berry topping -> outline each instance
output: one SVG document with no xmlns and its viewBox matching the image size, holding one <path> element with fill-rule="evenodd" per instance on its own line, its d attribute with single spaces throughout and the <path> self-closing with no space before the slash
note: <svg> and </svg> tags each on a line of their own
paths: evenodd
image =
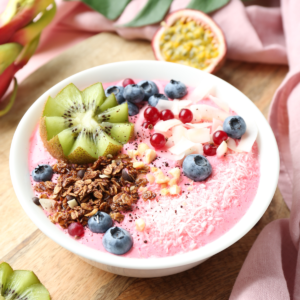
<svg viewBox="0 0 300 300">
<path fill-rule="evenodd" d="M 213 141 L 216 145 L 220 145 L 222 142 L 227 140 L 228 138 L 228 136 L 226 132 L 221 130 L 217 130 L 219 131 L 214 132 L 213 137 L 212 136 L 213 140 Z"/>
<path fill-rule="evenodd" d="M 139 112 L 139 108 L 134 104 L 128 101 L 127 100 L 128 108 L 128 115 L 131 116 L 137 115 Z"/>
<path fill-rule="evenodd" d="M 166 143 L 166 139 L 164 135 L 160 133 L 156 133 L 151 136 L 150 141 L 151 144 L 154 148 L 159 149 L 164 147 Z"/>
<path fill-rule="evenodd" d="M 179 118 L 181 122 L 182 121 L 184 123 L 190 123 L 193 119 L 193 112 L 192 114 L 191 110 L 187 109 L 181 109 L 181 110 L 179 114 Z"/>
<path fill-rule="evenodd" d="M 245 132 L 246 130 L 246 124 L 243 118 L 239 116 L 230 116 L 226 118 L 223 124 L 223 128 L 229 137 L 236 139 L 240 139 Z"/>
<path fill-rule="evenodd" d="M 125 100 L 123 96 L 124 88 L 125 87 L 119 86 L 110 86 L 105 90 L 105 94 L 107 98 L 110 94 L 114 93 L 115 96 L 118 103 L 121 104 L 126 101 Z"/>
<path fill-rule="evenodd" d="M 128 78 L 127 78 L 125 79 L 124 80 L 122 84 L 124 88 L 128 85 L 136 84 L 135 83 L 132 79 Z"/>
<path fill-rule="evenodd" d="M 203 181 L 208 178 L 211 174 L 212 173 L 212 169 L 211 165 L 208 160 L 204 156 L 197 154 L 191 154 L 186 157 L 183 162 L 183 173 L 189 178 L 195 181 Z"/>
<path fill-rule="evenodd" d="M 102 242 L 105 249 L 109 252 L 117 255 L 121 255 L 126 253 L 132 248 L 133 244 L 133 239 L 132 237 L 128 231 L 122 228 L 118 227 L 113 227 L 108 229 L 104 235 Z"/>
<path fill-rule="evenodd" d="M 38 165 L 32 172 L 32 177 L 34 181 L 39 182 L 46 181 L 50 181 L 53 175 L 53 170 L 51 166 L 49 165 Z"/>
<path fill-rule="evenodd" d="M 184 97 L 187 93 L 187 89 L 185 85 L 181 82 L 179 81 L 171 80 L 169 81 L 171 82 L 166 85 L 164 90 L 166 95 L 170 98 L 173 99 L 178 99 Z"/>
<path fill-rule="evenodd" d="M 142 101 L 143 101 L 145 94 L 144 89 L 139 86 L 135 84 L 131 84 L 133 85 L 127 85 L 124 90 L 123 95 L 124 98 L 128 101 L 132 103 L 138 103 Z"/>
<path fill-rule="evenodd" d="M 214 144 L 205 144 L 203 147 L 203 151 L 205 155 L 210 156 L 212 156 L 216 155 L 217 147 L 216 148 Z"/>
<path fill-rule="evenodd" d="M 77 176 L 82 179 L 83 178 L 86 171 L 87 170 L 82 169 L 77 172 Z"/>
<path fill-rule="evenodd" d="M 150 121 L 145 121 L 142 125 L 143 128 L 152 130 L 154 126 L 153 123 L 149 122 Z"/>
<path fill-rule="evenodd" d="M 76 223 L 71 223 L 68 228 L 68 232 L 70 236 L 77 237 L 82 237 L 84 234 L 84 228 L 80 223 L 74 222 Z"/>
<path fill-rule="evenodd" d="M 163 94 L 155 94 L 151 96 L 150 96 L 148 100 L 149 105 L 154 107 L 158 104 L 159 100 L 168 100 L 166 101 L 170 100 Z"/>
<path fill-rule="evenodd" d="M 160 114 L 157 108 L 153 107 L 147 107 L 145 111 L 144 112 L 144 116 L 146 120 L 147 121 L 151 121 L 149 122 L 155 123 L 159 120 L 160 116 Z"/>
<path fill-rule="evenodd" d="M 89 218 L 88 222 L 88 226 L 90 230 L 94 233 L 104 233 L 110 228 L 113 226 L 113 222 L 111 217 L 107 213 L 98 211 L 96 214 Z"/>
<path fill-rule="evenodd" d="M 160 119 L 165 121 L 167 120 L 174 119 L 174 115 L 172 111 L 168 109 L 164 110 L 163 109 L 160 113 Z"/>
<path fill-rule="evenodd" d="M 144 90 L 145 94 L 144 100 L 148 100 L 149 98 L 150 97 L 155 94 L 158 94 L 158 89 L 156 85 L 153 81 L 145 80 L 143 81 L 141 81 L 137 84 Z"/>
</svg>

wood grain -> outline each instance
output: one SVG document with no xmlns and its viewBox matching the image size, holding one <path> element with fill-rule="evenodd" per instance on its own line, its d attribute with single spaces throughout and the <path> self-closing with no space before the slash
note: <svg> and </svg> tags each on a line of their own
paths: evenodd
<svg viewBox="0 0 300 300">
<path fill-rule="evenodd" d="M 252 230 L 244 237 L 229 248 L 214 256 L 204 263 L 186 272 L 171 276 L 161 278 L 145 279 L 138 279 L 123 277 L 108 273 L 91 266 L 55 243 L 38 230 L 22 209 L 14 193 L 9 175 L 9 150 L 13 134 L 20 119 L 32 103 L 43 93 L 52 86 L 63 79 L 75 73 L 94 66 L 117 61 L 144 59 L 154 59 L 150 44 L 142 41 L 126 41 L 116 35 L 104 33 L 93 37 L 75 46 L 39 69 L 21 83 L 17 99 L 12 111 L 0 120 L 0 139 L 1 143 L 0 156 L 0 177 L 2 181 L 0 187 L 0 206 L 1 216 L 0 221 L 1 235 L 0 260 L 7 261 L 16 269 L 30 269 L 34 271 L 49 290 L 53 299 L 65 300 L 72 299 L 90 300 L 107 299 L 127 300 L 132 299 L 214 299 L 228 299 L 235 280 L 248 252 L 258 235 L 265 225 L 275 219 L 289 217 L 289 212 L 278 189 L 265 214 Z M 219 71 L 217 75 L 236 87 L 248 96 L 266 116 L 274 93 L 288 71 L 287 67 L 275 65 L 249 64 L 241 62 L 227 61 L 224 67 Z"/>
</svg>

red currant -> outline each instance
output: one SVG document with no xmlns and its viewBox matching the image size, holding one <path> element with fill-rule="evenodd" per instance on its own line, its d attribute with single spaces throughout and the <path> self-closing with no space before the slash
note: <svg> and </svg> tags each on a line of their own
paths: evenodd
<svg viewBox="0 0 300 300">
<path fill-rule="evenodd" d="M 144 112 L 144 116 L 147 122 L 148 121 L 152 123 L 156 123 L 159 120 L 160 116 L 158 109 L 154 107 L 149 106 L 149 108 L 148 106 Z"/>
<path fill-rule="evenodd" d="M 205 155 L 210 156 L 212 156 L 216 155 L 217 147 L 215 145 L 211 144 L 205 144 L 203 147 L 203 151 Z"/>
<path fill-rule="evenodd" d="M 163 134 L 159 133 L 156 133 L 151 136 L 150 141 L 151 144 L 154 148 L 159 149 L 164 147 L 166 143 L 166 140 Z"/>
<path fill-rule="evenodd" d="M 127 78 L 125 79 L 124 80 L 122 84 L 124 88 L 125 87 L 128 85 L 135 84 L 135 83 L 132 79 L 128 78 Z"/>
<path fill-rule="evenodd" d="M 222 142 L 227 140 L 228 138 L 228 137 L 227 133 L 221 130 L 217 130 L 219 131 L 214 132 L 213 137 L 213 141 L 216 145 L 220 145 Z"/>
<path fill-rule="evenodd" d="M 188 123 L 192 121 L 193 119 L 193 112 L 192 114 L 191 110 L 187 109 L 182 109 L 179 114 L 179 119 L 184 123 Z"/>
<path fill-rule="evenodd" d="M 149 130 L 153 129 L 154 125 L 150 122 L 149 121 L 145 121 L 142 125 L 142 127 L 146 129 L 151 129 Z"/>
<path fill-rule="evenodd" d="M 168 109 L 164 110 L 163 109 L 160 113 L 160 119 L 165 121 L 170 119 L 174 119 L 174 115 L 172 111 Z"/>
<path fill-rule="evenodd" d="M 69 235 L 73 236 L 74 237 L 80 237 L 84 235 L 84 227 L 79 223 L 78 223 L 74 222 L 76 223 L 71 223 L 68 228 L 68 231 Z"/>
</svg>

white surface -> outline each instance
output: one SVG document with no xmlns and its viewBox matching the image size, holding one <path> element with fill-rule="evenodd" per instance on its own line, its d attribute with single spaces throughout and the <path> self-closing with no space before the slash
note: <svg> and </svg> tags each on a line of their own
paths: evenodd
<svg viewBox="0 0 300 300">
<path fill-rule="evenodd" d="M 92 264 L 105 270 L 117 274 L 136 277 L 153 277 L 174 274 L 189 269 L 230 246 L 246 234 L 257 222 L 266 210 L 273 197 L 277 184 L 279 172 L 279 157 L 277 145 L 271 129 L 265 118 L 254 104 L 244 95 L 234 87 L 222 80 L 212 75 L 193 68 L 177 64 L 157 61 L 129 61 L 104 65 L 83 71 L 72 76 L 57 84 L 36 100 L 26 113 L 18 125 L 12 142 L 10 154 L 10 170 L 13 186 L 20 203 L 27 214 L 40 230 L 57 243 L 63 247 L 87 260 Z M 179 80 L 190 86 L 198 86 L 204 81 L 210 81 L 216 86 L 216 96 L 226 100 L 231 108 L 243 117 L 254 117 L 258 130 L 257 141 L 259 146 L 261 174 L 257 195 L 246 213 L 242 218 L 233 228 L 216 240 L 196 250 L 187 253 L 165 258 L 141 259 L 126 258 L 101 252 L 83 245 L 66 235 L 50 222 L 40 208 L 32 202 L 33 192 L 31 187 L 28 166 L 29 139 L 37 123 L 45 101 L 50 94 L 53 98 L 65 85 L 73 82 L 78 88 L 82 89 L 98 81 L 108 82 L 128 78 L 148 79 Z"/>
</svg>

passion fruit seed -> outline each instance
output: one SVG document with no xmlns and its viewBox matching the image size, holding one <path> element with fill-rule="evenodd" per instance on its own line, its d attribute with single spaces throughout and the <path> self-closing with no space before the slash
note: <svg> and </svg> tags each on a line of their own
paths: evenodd
<svg viewBox="0 0 300 300">
<path fill-rule="evenodd" d="M 195 68 L 204 69 L 210 65 L 210 60 L 219 56 L 219 43 L 214 34 L 207 25 L 202 25 L 200 21 L 191 19 L 191 18 L 182 17 L 181 19 L 176 21 L 173 25 L 165 29 L 160 38 L 159 44 L 161 53 L 162 53 L 166 61 L 184 64 Z"/>
</svg>

